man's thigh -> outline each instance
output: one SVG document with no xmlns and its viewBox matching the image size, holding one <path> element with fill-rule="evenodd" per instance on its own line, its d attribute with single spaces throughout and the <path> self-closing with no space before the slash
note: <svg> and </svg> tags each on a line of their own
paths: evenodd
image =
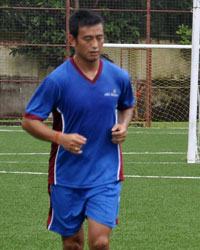
<svg viewBox="0 0 200 250">
<path fill-rule="evenodd" d="M 119 210 L 120 195 L 121 189 L 121 183 L 119 182 L 115 182 L 117 183 L 112 183 L 104 185 L 94 188 L 88 193 L 88 197 L 85 209 L 85 213 L 86 217 L 106 226 L 112 228 L 116 226 L 116 222 Z"/>
<path fill-rule="evenodd" d="M 64 187 L 55 185 L 51 185 L 50 199 L 51 199 L 52 212 L 50 216 L 51 218 L 50 223 L 49 221 L 48 229 L 53 231 L 63 236 L 70 236 L 74 235 L 79 231 L 81 227 L 85 217 L 84 212 L 85 201 L 82 198 L 82 193 L 81 191 L 77 189 Z"/>
<path fill-rule="evenodd" d="M 49 218 L 48 229 L 58 233 L 63 236 L 71 236 L 76 234 L 80 229 L 86 216 L 88 218 L 89 218 L 99 223 L 111 228 L 116 226 L 116 221 L 118 214 L 119 209 L 120 189 L 121 189 L 120 182 L 118 182 L 87 189 L 77 189 L 51 185 L 50 197 L 51 201 L 52 210 Z"/>
</svg>

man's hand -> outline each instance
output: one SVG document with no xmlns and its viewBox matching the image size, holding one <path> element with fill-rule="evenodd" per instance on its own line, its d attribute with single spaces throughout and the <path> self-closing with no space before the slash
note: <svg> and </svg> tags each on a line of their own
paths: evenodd
<svg viewBox="0 0 200 250">
<path fill-rule="evenodd" d="M 125 127 L 120 124 L 115 124 L 111 131 L 112 133 L 112 142 L 116 144 L 120 144 L 125 140 L 127 132 Z"/>
<path fill-rule="evenodd" d="M 42 121 L 38 120 L 29 119 L 24 117 L 22 121 L 22 127 L 32 135 L 39 139 L 47 141 L 56 143 L 62 146 L 67 150 L 73 153 L 77 154 L 81 154 L 82 152 L 81 147 L 85 144 L 86 144 L 87 139 L 84 137 L 78 134 L 65 134 L 58 131 L 53 130 L 45 125 Z M 58 138 L 56 135 L 59 132 Z M 57 137 L 55 142 L 55 136 Z"/>
<path fill-rule="evenodd" d="M 81 154 L 82 152 L 81 147 L 85 144 L 86 144 L 87 139 L 84 137 L 78 134 L 67 134 L 61 133 L 58 138 L 58 144 L 62 146 L 67 150 L 75 154 Z"/>
</svg>

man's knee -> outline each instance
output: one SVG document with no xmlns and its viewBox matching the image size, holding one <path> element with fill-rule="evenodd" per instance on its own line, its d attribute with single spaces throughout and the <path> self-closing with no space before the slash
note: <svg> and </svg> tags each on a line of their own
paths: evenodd
<svg viewBox="0 0 200 250">
<path fill-rule="evenodd" d="M 90 242 L 89 241 L 90 250 L 109 250 L 109 239 L 107 237 L 101 236 L 96 239 Z"/>
<path fill-rule="evenodd" d="M 74 243 L 68 243 L 63 246 L 63 250 L 83 250 L 83 248 L 80 244 Z"/>
<path fill-rule="evenodd" d="M 83 245 L 79 243 L 75 242 L 66 242 L 64 243 L 63 244 L 63 250 L 83 250 Z"/>
<path fill-rule="evenodd" d="M 84 248 L 84 240 L 78 237 L 70 238 L 66 237 L 62 237 L 63 243 L 63 250 L 83 250 Z"/>
</svg>

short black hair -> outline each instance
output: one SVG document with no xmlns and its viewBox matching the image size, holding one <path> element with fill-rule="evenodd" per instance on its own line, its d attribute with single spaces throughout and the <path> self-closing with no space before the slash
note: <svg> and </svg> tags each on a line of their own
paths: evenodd
<svg viewBox="0 0 200 250">
<path fill-rule="evenodd" d="M 73 35 L 73 36 L 76 40 L 78 35 L 79 29 L 79 27 L 87 26 L 91 26 L 99 24 L 105 25 L 104 24 L 103 18 L 100 15 L 95 12 L 91 10 L 85 9 L 80 9 L 76 11 L 71 15 L 71 16 L 69 20 L 69 26 L 70 34 Z"/>
</svg>

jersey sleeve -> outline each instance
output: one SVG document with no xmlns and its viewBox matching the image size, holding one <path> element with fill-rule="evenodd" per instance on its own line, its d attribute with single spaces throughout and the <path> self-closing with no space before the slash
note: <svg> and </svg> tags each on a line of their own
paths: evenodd
<svg viewBox="0 0 200 250">
<path fill-rule="evenodd" d="M 123 79 L 122 85 L 122 89 L 121 94 L 119 98 L 118 105 L 118 110 L 122 110 L 127 109 L 134 105 L 135 101 L 133 94 L 132 86 L 131 85 L 130 78 L 128 74 L 126 74 Z"/>
<path fill-rule="evenodd" d="M 48 77 L 44 79 L 44 80 L 40 85 L 35 92 L 28 105 L 26 109 L 25 117 L 30 118 L 36 119 L 45 120 L 53 110 L 55 110 L 58 104 L 59 98 L 59 89 L 57 84 L 52 80 Z"/>
</svg>

